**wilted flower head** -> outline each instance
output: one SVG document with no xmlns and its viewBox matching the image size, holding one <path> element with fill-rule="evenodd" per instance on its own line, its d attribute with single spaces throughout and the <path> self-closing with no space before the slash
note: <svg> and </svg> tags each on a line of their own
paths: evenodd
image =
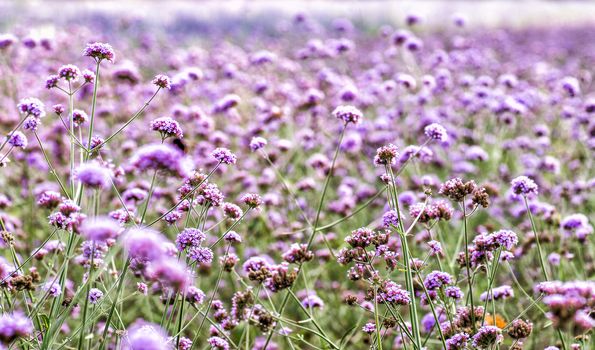
<svg viewBox="0 0 595 350">
<path fill-rule="evenodd" d="M 502 342 L 503 338 L 501 331 L 498 327 L 494 326 L 482 326 L 478 331 L 472 338 L 472 344 L 475 348 L 484 349 L 489 349 L 494 345 Z"/>
</svg>

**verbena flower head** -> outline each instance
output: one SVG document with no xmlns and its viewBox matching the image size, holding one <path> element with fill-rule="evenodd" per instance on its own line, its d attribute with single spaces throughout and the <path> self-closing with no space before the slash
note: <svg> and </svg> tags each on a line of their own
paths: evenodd
<svg viewBox="0 0 595 350">
<path fill-rule="evenodd" d="M 28 145 L 28 141 L 27 137 L 21 132 L 19 131 L 15 131 L 10 134 L 8 141 L 8 143 L 14 147 L 19 148 L 25 149 Z"/>
<path fill-rule="evenodd" d="M 143 321 L 136 321 L 133 325 L 128 328 L 126 337 L 123 340 L 123 349 L 128 350 L 171 350 L 173 347 L 168 338 L 166 331 L 162 329 L 159 325 L 145 322 Z"/>
<path fill-rule="evenodd" d="M 122 242 L 124 247 L 130 256 L 133 258 L 148 260 L 159 260 L 165 256 L 165 244 L 169 241 L 160 233 L 150 229 L 134 228 L 131 229 L 122 236 Z"/>
<path fill-rule="evenodd" d="M 467 333 L 461 332 L 463 333 L 458 333 L 454 335 L 450 338 L 446 340 L 446 342 L 447 350 L 463 350 L 467 348 L 468 341 L 470 337 Z"/>
<path fill-rule="evenodd" d="M 211 156 L 218 161 L 224 164 L 235 164 L 237 160 L 236 156 L 228 149 L 226 148 L 216 148 L 216 149 L 212 151 Z"/>
<path fill-rule="evenodd" d="M 199 247 L 204 240 L 206 239 L 206 235 L 200 230 L 196 228 L 186 228 L 177 235 L 176 241 L 176 245 L 179 251 L 183 251 L 188 248 L 195 247 Z"/>
<path fill-rule="evenodd" d="M 38 118 L 43 118 L 45 115 L 45 107 L 43 103 L 39 99 L 30 97 L 31 98 L 25 98 L 21 100 L 17 107 L 22 114 L 34 116 Z"/>
<path fill-rule="evenodd" d="M 47 90 L 57 87 L 60 79 L 60 76 L 58 75 L 49 75 L 46 79 L 45 86 Z"/>
<path fill-rule="evenodd" d="M 60 67 L 58 71 L 58 75 L 59 77 L 68 81 L 76 81 L 81 76 L 81 72 L 77 66 L 70 64 L 67 65 L 64 65 Z"/>
<path fill-rule="evenodd" d="M 345 106 L 340 106 L 336 108 L 332 113 L 334 117 L 338 119 L 343 120 L 345 124 L 353 123 L 354 124 L 358 124 L 361 118 L 363 118 L 363 114 L 360 110 L 353 106 L 347 105 L 343 105 Z"/>
<path fill-rule="evenodd" d="M 262 203 L 262 199 L 259 194 L 253 193 L 247 193 L 243 195 L 242 196 L 240 200 L 246 205 L 251 208 L 258 208 Z"/>
<path fill-rule="evenodd" d="M 382 220 L 384 228 L 397 227 L 399 223 L 399 216 L 397 211 L 395 210 L 390 210 L 383 215 Z"/>
<path fill-rule="evenodd" d="M 75 169 L 75 173 L 76 179 L 86 186 L 90 188 L 97 189 L 103 189 L 107 188 L 111 186 L 111 177 L 112 175 L 109 169 L 102 165 L 94 161 L 82 164 Z"/>
<path fill-rule="evenodd" d="M 89 302 L 92 304 L 97 304 L 99 301 L 103 296 L 103 292 L 100 290 L 96 288 L 91 288 L 89 291 Z"/>
<path fill-rule="evenodd" d="M 45 283 L 42 288 L 48 295 L 49 296 L 54 298 L 60 296 L 62 293 L 62 289 L 59 283 L 51 281 L 50 281 L 46 283 Z"/>
<path fill-rule="evenodd" d="M 209 338 L 208 337 L 207 341 L 211 347 L 212 350 L 228 350 L 230 349 L 229 344 L 227 341 L 222 338 L 217 336 L 214 336 Z"/>
<path fill-rule="evenodd" d="M 165 75 L 161 74 L 159 74 L 155 76 L 155 77 L 152 81 L 152 83 L 160 88 L 168 89 L 168 91 L 171 87 L 171 81 L 169 77 Z"/>
<path fill-rule="evenodd" d="M 95 217 L 97 218 L 89 219 L 85 220 L 85 221 L 80 229 L 81 234 L 88 240 L 93 241 L 101 242 L 105 242 L 108 240 L 117 238 L 122 230 L 120 224 L 116 221 L 108 217 Z"/>
<path fill-rule="evenodd" d="M 442 125 L 435 123 L 434 123 L 427 125 L 424 129 L 425 134 L 428 138 L 442 142 L 444 142 L 448 140 L 448 135 L 446 130 Z"/>
<path fill-rule="evenodd" d="M 453 282 L 452 277 L 448 273 L 440 271 L 433 271 L 427 275 L 424 281 L 424 286 L 429 290 L 434 290 L 450 284 Z"/>
<path fill-rule="evenodd" d="M 265 138 L 261 137 L 253 137 L 251 140 L 249 145 L 251 150 L 254 152 L 265 147 L 267 145 L 267 141 Z"/>
<path fill-rule="evenodd" d="M 151 121 L 150 126 L 153 131 L 158 131 L 163 139 L 170 137 L 174 137 L 181 138 L 183 137 L 183 133 L 179 123 L 170 117 L 162 117 Z"/>
<path fill-rule="evenodd" d="M 28 338 L 34 331 L 32 320 L 23 313 L 19 311 L 13 312 L 3 312 L 0 316 L 0 342 L 1 342 L 7 345 L 19 338 Z"/>
<path fill-rule="evenodd" d="M 512 191 L 516 194 L 525 196 L 529 198 L 532 198 L 538 195 L 538 186 L 533 180 L 526 176 L 519 176 L 511 181 Z"/>
<path fill-rule="evenodd" d="M 130 164 L 139 171 L 158 170 L 184 178 L 191 175 L 192 165 L 189 159 L 187 159 L 181 151 L 171 146 L 163 144 L 149 144 L 151 145 L 146 145 L 137 150 L 130 159 Z"/>
<path fill-rule="evenodd" d="M 74 124 L 75 128 L 85 123 L 88 119 L 88 115 L 83 110 L 75 109 L 72 113 L 72 120 Z"/>
<path fill-rule="evenodd" d="M 243 214 L 243 210 L 237 205 L 232 203 L 226 202 L 222 204 L 222 208 L 225 216 L 230 219 L 235 220 L 239 219 Z"/>
<path fill-rule="evenodd" d="M 91 57 L 100 63 L 103 59 L 109 61 L 113 63 L 115 59 L 115 53 L 111 45 L 106 43 L 94 42 L 96 43 L 91 43 L 87 45 L 83 52 L 83 56 Z"/>
</svg>

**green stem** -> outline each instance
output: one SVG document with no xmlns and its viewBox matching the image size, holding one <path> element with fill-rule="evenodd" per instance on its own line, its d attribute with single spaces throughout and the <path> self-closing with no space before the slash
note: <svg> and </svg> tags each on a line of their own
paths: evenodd
<svg viewBox="0 0 595 350">
<path fill-rule="evenodd" d="M 100 65 L 100 60 L 98 60 L 96 66 L 95 78 L 94 85 L 91 111 L 89 127 L 89 132 L 88 139 L 87 148 L 91 149 L 91 144 L 94 128 L 94 120 L 96 108 L 97 93 L 98 89 L 100 76 L 99 77 Z M 85 160 L 89 158 L 90 153 L 86 153 Z"/>
<path fill-rule="evenodd" d="M 100 340 L 101 344 L 99 349 L 102 350 L 104 349 L 107 341 L 107 335 L 111 320 L 113 316 L 117 303 L 119 297 L 124 283 L 126 273 L 128 269 L 130 263 L 130 259 L 127 259 L 120 275 L 114 301 L 111 306 L 110 310 L 106 319 L 104 329 L 102 334 L 102 338 Z"/>
<path fill-rule="evenodd" d="M 469 252 L 467 219 L 465 201 L 463 197 L 461 204 L 463 213 L 464 229 L 465 251 L 465 264 L 466 268 L 469 291 L 468 290 L 471 310 L 471 318 L 473 331 L 475 334 L 476 330 L 474 304 L 472 284 L 473 283 L 471 274 L 470 263 L 470 259 Z"/>
<path fill-rule="evenodd" d="M 533 216 L 529 207 L 528 201 L 526 196 L 523 196 L 524 201 L 528 216 L 529 216 L 531 224 L 532 229 L 534 234 L 538 252 L 540 266 L 544 277 L 546 281 L 549 281 L 549 279 L 547 271 L 545 267 L 543 256 L 543 254 L 537 230 Z"/>
</svg>

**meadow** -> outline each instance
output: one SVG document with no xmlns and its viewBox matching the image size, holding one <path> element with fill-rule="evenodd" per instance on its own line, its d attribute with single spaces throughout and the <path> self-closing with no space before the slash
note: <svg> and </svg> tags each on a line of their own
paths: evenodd
<svg viewBox="0 0 595 350">
<path fill-rule="evenodd" d="M 197 24 L 182 15 L 171 30 L 158 30 L 139 18 L 88 17 L 51 31 L 34 30 L 34 24 L 6 26 L 0 36 L 0 183 L 0 349 L 260 350 L 291 349 L 490 349 L 589 350 L 595 348 L 595 247 L 593 238 L 595 122 L 595 25 L 545 25 L 520 28 L 468 26 L 469 16 L 451 13 L 432 19 L 409 13 L 400 23 L 367 25 L 345 18 L 322 19 L 298 12 L 287 19 L 268 18 L 268 22 Z"/>
</svg>

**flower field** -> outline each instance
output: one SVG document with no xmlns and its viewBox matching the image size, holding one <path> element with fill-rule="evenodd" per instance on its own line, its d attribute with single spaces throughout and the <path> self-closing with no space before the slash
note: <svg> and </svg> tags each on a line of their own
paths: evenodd
<svg viewBox="0 0 595 350">
<path fill-rule="evenodd" d="M 297 349 L 484 349 L 595 350 L 595 239 L 593 234 L 595 175 L 595 24 L 538 26 L 518 28 L 469 26 L 471 16 L 451 13 L 429 18 L 409 13 L 398 23 L 365 24 L 342 17 L 324 19 L 299 12 L 286 19 L 268 18 L 268 24 L 215 21 L 200 25 L 182 16 L 171 31 L 137 18 L 89 17 L 82 21 L 62 22 L 56 31 L 6 23 L 0 33 L 0 269 L 0 349 L 262 350 Z"/>
</svg>

